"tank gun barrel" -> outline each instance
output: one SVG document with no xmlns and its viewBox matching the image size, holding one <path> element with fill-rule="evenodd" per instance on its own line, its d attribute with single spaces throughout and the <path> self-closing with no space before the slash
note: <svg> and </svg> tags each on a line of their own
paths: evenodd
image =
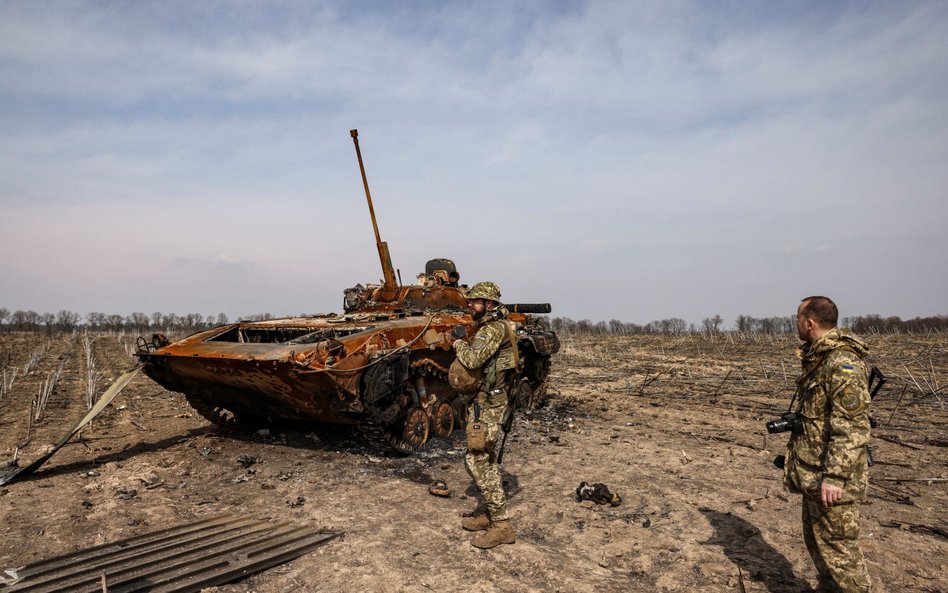
<svg viewBox="0 0 948 593">
<path fill-rule="evenodd" d="M 382 293 L 384 298 L 390 298 L 394 296 L 397 288 L 394 269 L 391 260 L 387 244 L 381 240 L 376 219 L 372 200 L 360 150 L 357 129 L 351 129 L 350 134 L 354 143 L 369 209 L 371 219 L 374 231 L 379 255 L 383 273 L 383 282 Z"/>
<path fill-rule="evenodd" d="M 527 303 L 505 304 L 503 305 L 508 309 L 509 312 L 516 313 L 539 314 L 546 314 L 552 311 L 550 303 Z"/>
</svg>

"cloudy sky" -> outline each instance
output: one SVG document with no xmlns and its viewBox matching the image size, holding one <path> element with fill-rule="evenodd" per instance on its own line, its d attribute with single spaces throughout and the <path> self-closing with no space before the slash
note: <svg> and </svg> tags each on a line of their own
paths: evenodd
<svg viewBox="0 0 948 593">
<path fill-rule="evenodd" d="M 948 312 L 948 2 L 753 2 L 644 2 L 0 2 L 0 306 L 15 309 L 246 315 L 340 311 L 343 288 L 382 276 L 349 129 L 357 128 L 381 231 L 406 282 L 433 256 L 455 259 L 464 282 L 496 280 L 508 302 L 552 302 L 556 316 L 641 322 L 675 316 L 695 323 L 712 314 L 766 316 L 791 314 L 800 298 L 816 293 L 834 297 L 844 315 L 875 313 L 908 317 Z"/>
</svg>

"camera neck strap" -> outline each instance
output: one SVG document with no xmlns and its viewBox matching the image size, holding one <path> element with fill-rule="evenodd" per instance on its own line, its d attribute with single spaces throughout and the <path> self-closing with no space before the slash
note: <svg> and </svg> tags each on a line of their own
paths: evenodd
<svg viewBox="0 0 948 593">
<path fill-rule="evenodd" d="M 829 353 L 827 352 L 812 369 L 801 375 L 797 382 L 796 388 L 794 394 L 788 407 L 788 411 L 794 411 L 794 404 L 799 398 L 799 404 L 796 411 L 799 412 L 802 407 L 803 401 L 803 387 L 807 380 L 816 374 L 822 366 L 826 359 L 826 357 Z"/>
</svg>

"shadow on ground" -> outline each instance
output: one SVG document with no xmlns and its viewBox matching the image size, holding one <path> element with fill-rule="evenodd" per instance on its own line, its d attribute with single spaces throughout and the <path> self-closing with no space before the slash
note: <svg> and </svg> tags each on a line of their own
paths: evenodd
<svg viewBox="0 0 948 593">
<path fill-rule="evenodd" d="M 813 591 L 808 583 L 795 575 L 791 564 L 785 557 L 764 540 L 759 529 L 747 521 L 730 513 L 724 513 L 707 508 L 699 509 L 708 519 L 715 531 L 714 535 L 702 544 L 720 546 L 728 558 L 743 571 L 745 577 L 762 583 L 770 593 L 796 593 Z"/>
</svg>

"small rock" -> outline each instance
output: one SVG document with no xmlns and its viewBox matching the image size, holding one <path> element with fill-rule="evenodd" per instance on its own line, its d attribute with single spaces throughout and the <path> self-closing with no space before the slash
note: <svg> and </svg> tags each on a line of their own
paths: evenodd
<svg viewBox="0 0 948 593">
<path fill-rule="evenodd" d="M 132 488 L 126 489 L 124 488 L 118 491 L 118 497 L 123 500 L 129 500 L 137 496 L 137 490 Z"/>
<path fill-rule="evenodd" d="M 83 507 L 88 509 L 93 507 L 94 506 L 92 502 L 88 500 L 83 500 L 81 504 Z"/>
<path fill-rule="evenodd" d="M 258 456 L 242 454 L 237 457 L 237 461 L 243 468 L 248 468 L 260 462 L 262 460 Z"/>
<path fill-rule="evenodd" d="M 268 437 L 270 436 L 270 430 L 267 428 L 263 428 L 256 431 L 257 436 Z"/>
<path fill-rule="evenodd" d="M 286 503 L 289 507 L 294 508 L 302 506 L 305 502 L 305 498 L 299 495 L 295 501 L 286 501 Z"/>
</svg>

